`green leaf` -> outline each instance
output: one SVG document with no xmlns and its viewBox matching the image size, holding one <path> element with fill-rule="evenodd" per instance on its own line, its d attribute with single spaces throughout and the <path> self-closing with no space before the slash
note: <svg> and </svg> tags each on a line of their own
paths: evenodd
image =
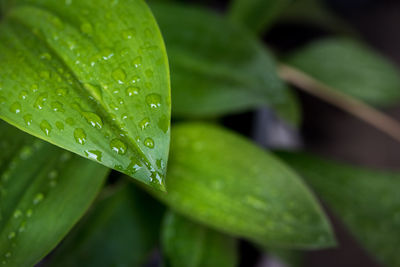
<svg viewBox="0 0 400 267">
<path fill-rule="evenodd" d="M 0 204 L 0 262 L 5 266 L 32 266 L 48 253 L 67 233 L 83 214 L 97 195 L 108 173 L 108 169 L 98 164 L 86 160 L 21 132 L 1 121 L 0 126 L 1 151 L 0 156 Z"/>
<path fill-rule="evenodd" d="M 146 183 L 162 187 L 169 146 L 170 97 L 169 78 L 165 48 L 155 20 L 143 0 L 121 0 L 111 2 L 107 0 L 89 1 L 17 0 L 14 5 L 9 7 L 0 26 L 0 118 L 33 135 L 109 167 L 119 170 Z"/>
<path fill-rule="evenodd" d="M 168 212 L 164 220 L 162 236 L 162 245 L 164 257 L 167 266 L 172 267 L 179 267 L 183 266 L 190 267 L 202 267 L 217 266 L 232 267 L 237 266 L 237 240 L 223 234 L 191 221 L 183 217 L 172 212 Z"/>
<path fill-rule="evenodd" d="M 246 238 L 259 243 L 277 246 L 301 248 L 317 248 L 330 246 L 334 244 L 334 239 L 332 235 L 330 225 L 315 198 L 297 175 L 272 155 L 231 132 L 210 124 L 198 124 L 194 123 L 176 126 L 173 130 L 170 162 L 168 167 L 167 194 L 160 192 L 153 192 L 157 197 L 168 205 L 175 211 L 206 225 L 232 235 Z"/>
<path fill-rule="evenodd" d="M 400 98 L 400 73 L 396 67 L 383 57 L 357 41 L 346 39 L 325 39 L 313 43 L 303 48 L 291 55 L 287 59 L 287 63 L 298 68 L 319 81 L 335 89 L 373 105 L 384 106 L 396 103 Z"/>
<path fill-rule="evenodd" d="M 398 250 L 400 231 L 400 194 L 398 193 L 400 186 L 400 173 L 396 172 L 380 171 L 351 166 L 321 159 L 317 157 L 301 153 L 280 153 L 278 155 L 296 169 L 319 194 L 322 199 L 342 220 L 358 240 L 362 244 L 368 249 L 371 254 L 376 256 L 380 261 L 388 266 L 400 266 L 400 257 Z"/>
<path fill-rule="evenodd" d="M 271 26 L 271 25 L 284 8 L 292 1 L 290 0 L 232 0 L 229 11 L 229 18 L 233 21 L 240 23 L 244 25 L 252 31 L 257 33 L 261 33 Z"/>
<path fill-rule="evenodd" d="M 270 54 L 249 32 L 228 22 L 224 18 L 204 9 L 168 4 L 156 4 L 151 6 L 154 12 L 165 39 L 170 62 L 173 93 L 173 115 L 179 117 L 213 117 L 246 110 L 262 106 L 268 106 L 275 110 L 281 117 L 295 124 L 299 122 L 299 116 L 298 104 L 295 97 L 277 76 L 275 63 Z"/>
<path fill-rule="evenodd" d="M 132 185 L 126 185 L 112 194 L 105 197 L 99 201 L 87 215 L 67 237 L 50 260 L 50 266 L 128 266 L 141 266 L 158 243 L 160 223 L 163 214 L 163 210 L 160 204 L 146 194 L 137 189 Z"/>
</svg>

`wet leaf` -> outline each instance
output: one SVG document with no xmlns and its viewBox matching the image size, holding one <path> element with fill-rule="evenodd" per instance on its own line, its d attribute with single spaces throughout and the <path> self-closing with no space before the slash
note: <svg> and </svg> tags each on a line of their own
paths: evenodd
<svg viewBox="0 0 400 267">
<path fill-rule="evenodd" d="M 109 167 L 116 169 L 140 180 L 162 188 L 169 143 L 170 97 L 167 61 L 163 42 L 155 21 L 145 3 L 140 0 L 96 1 L 16 0 L 14 5 L 10 5 L 0 26 L 0 118 L 33 135 Z"/>
<path fill-rule="evenodd" d="M 203 224 L 232 235 L 246 238 L 259 243 L 294 248 L 319 248 L 333 245 L 334 241 L 329 223 L 315 198 L 297 175 L 272 155 L 231 132 L 210 124 L 201 124 L 194 123 L 178 125 L 174 128 L 171 146 L 171 155 L 168 171 L 167 185 L 168 193 L 153 192 L 158 198 L 168 205 L 175 211 Z"/>
<path fill-rule="evenodd" d="M 94 266 L 98 267 L 102 266 L 106 267 L 111 266 L 142 266 L 158 243 L 160 223 L 163 213 L 163 209 L 160 204 L 145 193 L 136 188 L 132 185 L 125 185 L 112 194 L 107 196 L 107 191 L 103 192 L 106 196 L 97 203 L 70 234 L 66 238 L 50 260 L 50 266 L 64 267 L 77 266 Z"/>
<path fill-rule="evenodd" d="M 210 117 L 239 112 L 263 106 L 268 106 L 274 110 L 283 118 L 294 124 L 299 123 L 300 117 L 297 100 L 277 76 L 275 63 L 267 49 L 249 32 L 242 28 L 211 12 L 197 7 L 181 6 L 169 4 L 155 4 L 151 5 L 164 36 L 170 61 L 173 96 L 173 115 L 177 117 Z"/>
<path fill-rule="evenodd" d="M 332 39 L 334 38 L 317 41 L 297 51 L 287 58 L 287 63 L 298 68 L 319 81 L 335 89 L 373 105 L 384 106 L 390 105 L 396 103 L 400 100 L 400 72 L 394 65 L 382 56 L 373 51 L 359 42 L 348 39 Z"/>
<path fill-rule="evenodd" d="M 290 0 L 235 0 L 231 2 L 229 13 L 229 18 L 233 21 L 237 22 L 244 25 L 252 31 L 257 33 L 261 33 L 271 26 L 271 25 L 285 7 L 292 1 Z"/>
<path fill-rule="evenodd" d="M 162 245 L 165 265 L 169 267 L 179 267 L 183 266 L 190 267 L 202 267 L 217 266 L 232 267 L 237 266 L 238 257 L 237 256 L 237 240 L 233 238 L 208 228 L 202 225 L 198 224 L 172 212 L 168 212 L 164 220 L 162 238 Z"/>
<path fill-rule="evenodd" d="M 279 156 L 298 171 L 315 190 L 319 194 L 322 199 L 345 224 L 357 239 L 371 254 L 376 256 L 380 261 L 388 266 L 400 266 L 400 257 L 398 250 L 400 231 L 400 195 L 398 191 L 400 187 L 400 172 L 380 171 L 353 166 L 326 160 L 310 155 L 302 153 L 280 153 Z"/>
<path fill-rule="evenodd" d="M 0 160 L 0 253 L 0 262 L 5 266 L 32 266 L 48 253 L 67 233 L 83 214 L 97 195 L 108 173 L 108 169 L 96 163 L 86 160 L 26 134 L 12 127 L 1 121 L 0 126 L 1 147 Z"/>
</svg>

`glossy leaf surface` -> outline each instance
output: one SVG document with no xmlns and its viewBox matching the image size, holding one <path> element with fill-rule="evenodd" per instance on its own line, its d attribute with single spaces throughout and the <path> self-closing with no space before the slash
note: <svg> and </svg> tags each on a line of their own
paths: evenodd
<svg viewBox="0 0 400 267">
<path fill-rule="evenodd" d="M 233 238 L 213 230 L 189 220 L 184 217 L 170 211 L 166 215 L 163 226 L 162 239 L 162 250 L 164 258 L 165 266 L 172 267 L 178 267 L 182 266 L 191 267 L 205 267 L 216 266 L 233 267 L 237 266 L 237 241 Z"/>
<path fill-rule="evenodd" d="M 206 225 L 232 235 L 246 238 L 256 242 L 278 246 L 305 248 L 314 248 L 330 246 L 334 243 L 330 227 L 318 203 L 299 177 L 271 154 L 257 147 L 245 139 L 225 129 L 209 124 L 193 124 L 181 124 L 174 128 L 171 149 L 171 160 L 168 167 L 167 194 L 154 192 L 155 195 L 168 205 L 175 211 Z"/>
<path fill-rule="evenodd" d="M 198 7 L 181 6 L 169 4 L 155 4 L 151 6 L 162 31 L 166 44 L 170 61 L 173 104 L 173 115 L 179 117 L 210 117 L 243 111 L 262 106 L 268 106 L 274 110 L 283 118 L 295 124 L 299 122 L 298 104 L 294 96 L 284 85 L 277 76 L 275 63 L 270 54 L 252 34 L 244 29 L 209 11 Z"/>
<path fill-rule="evenodd" d="M 339 217 L 351 231 L 358 241 L 382 262 L 388 266 L 400 266 L 400 256 L 398 252 L 400 229 L 400 194 L 398 193 L 400 186 L 400 173 L 396 172 L 380 171 L 357 167 L 331 161 L 321 159 L 315 156 L 297 153 L 281 153 L 279 155 L 300 173 L 315 190 L 325 202 Z"/>
<path fill-rule="evenodd" d="M 291 1 L 289 0 L 233 0 L 231 4 L 229 12 L 229 18 L 234 21 L 244 25 L 249 29 L 254 32 L 261 33 L 271 26 L 272 23 L 280 13 Z"/>
<path fill-rule="evenodd" d="M 111 266 L 142 266 L 149 256 L 151 252 L 158 245 L 160 223 L 163 213 L 162 206 L 145 193 L 136 188 L 132 185 L 126 185 L 115 192 L 102 198 L 67 237 L 56 251 L 50 260 L 50 266 L 102 266 L 106 267 Z M 103 194 L 107 194 L 106 190 Z"/>
<path fill-rule="evenodd" d="M 147 183 L 162 187 L 169 146 L 170 95 L 167 60 L 163 42 L 155 21 L 143 0 L 123 0 L 110 2 L 105 0 L 91 1 L 17 0 L 10 4 L 0 25 L 0 118 L 33 135 L 90 159 L 125 173 Z"/>
<path fill-rule="evenodd" d="M 376 53 L 367 47 L 355 41 L 347 39 L 327 39 L 315 42 L 299 50 L 287 58 L 288 64 L 296 67 L 323 83 L 342 92 L 371 104 L 384 106 L 396 103 L 400 98 L 400 73 L 396 67 L 382 56 Z"/>
<path fill-rule="evenodd" d="M 1 121 L 0 126 L 1 146 L 0 161 L 0 171 L 1 175 L 0 188 L 0 262 L 5 266 L 32 266 L 48 253 L 67 233 L 83 214 L 97 195 L 108 173 L 108 168 L 87 160 L 30 136 Z"/>
</svg>

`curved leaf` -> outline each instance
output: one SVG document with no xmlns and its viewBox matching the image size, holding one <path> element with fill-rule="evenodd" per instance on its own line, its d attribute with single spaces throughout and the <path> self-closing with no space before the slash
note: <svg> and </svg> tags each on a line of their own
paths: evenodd
<svg viewBox="0 0 400 267">
<path fill-rule="evenodd" d="M 279 153 L 278 155 L 296 169 L 316 191 L 320 196 L 333 210 L 342 220 L 360 242 L 368 249 L 371 254 L 376 256 L 380 261 L 388 266 L 400 266 L 400 256 L 398 252 L 400 229 L 400 194 L 398 193 L 400 186 L 400 172 L 379 171 L 357 167 L 321 159 L 315 156 L 308 155 L 303 153 Z"/>
<path fill-rule="evenodd" d="M 5 266 L 32 266 L 48 253 L 61 240 L 84 213 L 96 196 L 104 181 L 108 172 L 107 168 L 79 157 L 21 132 L 15 128 L 0 122 L 0 130 L 1 141 L 0 167 L 1 178 L 0 187 L 0 261 Z"/>
<path fill-rule="evenodd" d="M 122 0 L 110 2 L 106 0 L 90 1 L 17 0 L 7 11 L 4 19 L 0 25 L 0 118 L 33 135 L 90 159 L 125 173 L 142 181 L 163 187 L 162 179 L 168 154 L 169 142 L 170 96 L 167 62 L 164 46 L 155 21 L 143 0 Z"/>
<path fill-rule="evenodd" d="M 383 57 L 374 52 L 362 44 L 349 39 L 332 39 L 319 40 L 311 44 L 289 56 L 287 59 L 288 64 L 296 67 L 323 83 L 335 89 L 373 105 L 384 106 L 396 103 L 400 100 L 400 71 L 391 63 Z"/>
<path fill-rule="evenodd" d="M 173 91 L 173 115 L 179 117 L 206 117 L 217 116 L 263 106 L 269 106 L 283 118 L 295 124 L 299 122 L 299 116 L 298 104 L 295 97 L 277 76 L 275 63 L 268 51 L 255 38 L 252 34 L 209 11 L 203 9 L 169 4 L 156 4 L 151 5 L 164 36 L 169 56 Z"/>
<path fill-rule="evenodd" d="M 67 237 L 56 251 L 50 260 L 50 266 L 64 267 L 77 266 L 94 266 L 98 267 L 102 266 L 106 267 L 113 266 L 142 266 L 152 250 L 156 247 L 158 241 L 160 224 L 163 212 L 162 206 L 145 193 L 138 190 L 132 185 L 127 185 L 110 195 L 101 199 L 87 215 Z"/>
<path fill-rule="evenodd" d="M 168 168 L 167 188 L 169 193 L 155 192 L 153 193 L 175 211 L 206 225 L 232 235 L 243 237 L 264 244 L 296 248 L 315 248 L 331 246 L 334 242 L 330 226 L 315 198 L 297 175 L 272 155 L 229 131 L 209 124 L 183 124 L 173 128 L 170 162 Z"/>
<path fill-rule="evenodd" d="M 265 31 L 272 23 L 280 13 L 292 0 L 233 0 L 230 7 L 229 14 L 229 18 L 233 21 L 243 24 L 253 32 L 261 33 Z"/>
<path fill-rule="evenodd" d="M 191 221 L 170 211 L 166 215 L 164 220 L 162 236 L 163 253 L 166 266 L 173 267 L 210 267 L 214 266 L 233 267 L 237 265 L 237 240 Z"/>
</svg>

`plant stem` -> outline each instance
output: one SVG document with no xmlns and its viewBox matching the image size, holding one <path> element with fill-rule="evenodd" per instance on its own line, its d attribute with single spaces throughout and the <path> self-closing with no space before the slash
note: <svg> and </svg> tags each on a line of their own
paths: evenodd
<svg viewBox="0 0 400 267">
<path fill-rule="evenodd" d="M 295 86 L 301 90 L 321 99 L 345 111 L 375 127 L 377 129 L 388 135 L 400 143 L 400 123 L 394 119 L 380 111 L 352 97 L 340 92 L 317 80 L 298 69 L 284 64 L 280 64 L 278 71 L 280 77 L 287 82 Z"/>
</svg>

